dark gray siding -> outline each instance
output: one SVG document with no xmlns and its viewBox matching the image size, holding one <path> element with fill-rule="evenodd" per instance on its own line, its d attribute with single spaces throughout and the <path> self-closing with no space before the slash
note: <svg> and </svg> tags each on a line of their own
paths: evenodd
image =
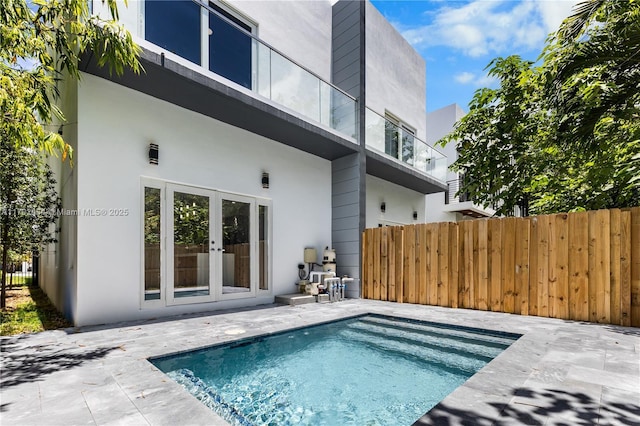
<svg viewBox="0 0 640 426">
<path fill-rule="evenodd" d="M 365 210 L 366 154 L 363 137 L 364 74 L 364 4 L 361 0 L 342 0 L 333 5 L 332 28 L 332 83 L 358 100 L 359 140 L 360 145 L 358 153 L 351 154 L 332 161 L 332 241 L 337 257 L 337 271 L 339 275 L 347 275 L 356 278 L 356 282 L 347 288 L 347 297 L 359 297 L 361 262 L 361 237 L 365 222 Z"/>
<path fill-rule="evenodd" d="M 332 161 L 332 241 L 333 247 L 336 251 L 337 269 L 338 276 L 347 275 L 359 279 L 361 258 L 360 249 L 361 221 L 360 172 L 360 154 L 354 154 Z M 359 293 L 357 284 L 347 288 L 349 297 L 358 297 Z"/>
<path fill-rule="evenodd" d="M 340 88 L 354 97 L 360 97 L 361 41 L 361 2 L 343 0 L 336 3 L 333 7 L 332 30 L 332 70 L 333 84 Z"/>
</svg>

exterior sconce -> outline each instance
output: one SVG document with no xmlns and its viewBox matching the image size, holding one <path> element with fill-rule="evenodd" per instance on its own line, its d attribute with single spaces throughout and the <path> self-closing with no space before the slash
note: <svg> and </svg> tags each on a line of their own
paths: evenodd
<svg viewBox="0 0 640 426">
<path fill-rule="evenodd" d="M 386 203 L 384 202 L 383 201 L 380 205 L 380 211 L 383 213 L 385 213 L 386 209 Z"/>
<path fill-rule="evenodd" d="M 413 213 L 413 219 L 416 220 L 418 219 L 418 213 L 419 212 L 415 211 Z"/>
<path fill-rule="evenodd" d="M 149 144 L 149 149 L 148 153 L 149 161 L 150 164 L 158 165 L 159 163 L 159 148 L 158 144 L 152 143 Z"/>
<path fill-rule="evenodd" d="M 261 183 L 263 188 L 268 189 L 269 187 L 269 175 L 267 172 L 263 172 L 262 174 Z"/>
</svg>

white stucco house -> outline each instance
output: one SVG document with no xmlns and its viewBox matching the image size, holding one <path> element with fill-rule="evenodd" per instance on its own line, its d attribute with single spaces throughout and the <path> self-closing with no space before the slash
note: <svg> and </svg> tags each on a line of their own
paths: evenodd
<svg viewBox="0 0 640 426">
<path fill-rule="evenodd" d="M 481 206 L 464 194 L 459 193 L 462 176 L 457 172 L 452 171 L 449 167 L 459 158 L 455 143 L 450 143 L 443 147 L 438 146 L 447 159 L 447 166 L 446 179 L 447 187 L 446 191 L 426 195 L 428 208 L 426 212 L 426 222 L 457 222 L 463 220 L 494 216 L 495 210 Z M 436 146 L 437 142 L 453 130 L 457 122 L 465 116 L 466 112 L 457 104 L 452 104 L 427 113 L 427 129 L 426 142 L 432 146 Z"/>
<path fill-rule="evenodd" d="M 120 5 L 120 18 L 142 48 L 143 74 L 117 77 L 98 67 L 90 54 L 81 62 L 82 81 L 61 81 L 61 106 L 68 121 L 61 126 L 64 137 L 75 148 L 75 165 L 55 164 L 64 210 L 77 213 L 59 216 L 59 239 L 40 255 L 40 284 L 51 299 L 75 325 L 98 324 L 269 303 L 278 295 L 294 291 L 305 247 L 336 249 L 338 274 L 360 278 L 361 236 L 364 227 L 425 222 L 430 207 L 426 195 L 446 190 L 446 158 L 426 143 L 426 74 L 424 60 L 368 1 L 268 1 L 129 1 L 128 9 Z M 348 296 L 359 297 L 358 285 L 349 287 Z M 94 0 L 94 12 L 105 6 Z"/>
</svg>

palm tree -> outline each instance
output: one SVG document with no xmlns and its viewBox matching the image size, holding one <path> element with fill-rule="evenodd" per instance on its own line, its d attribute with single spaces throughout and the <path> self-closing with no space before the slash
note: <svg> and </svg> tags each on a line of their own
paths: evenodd
<svg viewBox="0 0 640 426">
<path fill-rule="evenodd" d="M 565 20 L 556 34 L 552 36 L 544 54 L 547 71 L 546 89 L 550 101 L 564 119 L 559 128 L 570 136 L 569 140 L 590 148 L 596 126 L 605 117 L 624 120 L 638 120 L 640 105 L 640 2 L 633 0 L 586 0 L 575 7 L 574 14 Z"/>
</svg>

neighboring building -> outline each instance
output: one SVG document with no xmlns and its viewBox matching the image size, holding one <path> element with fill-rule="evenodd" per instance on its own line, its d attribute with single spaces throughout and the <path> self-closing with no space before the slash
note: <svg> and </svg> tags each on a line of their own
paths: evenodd
<svg viewBox="0 0 640 426">
<path fill-rule="evenodd" d="M 62 127 L 64 138 L 75 148 L 74 166 L 56 164 L 65 215 L 59 218 L 60 238 L 41 255 L 41 285 L 53 301 L 77 326 L 271 303 L 276 295 L 293 292 L 305 247 L 337 249 L 337 274 L 360 278 L 361 234 L 365 226 L 426 221 L 425 195 L 446 190 L 446 159 L 422 141 L 426 138 L 425 62 L 369 2 L 350 1 L 329 2 L 251 1 L 210 2 L 149 0 L 120 5 L 121 20 L 142 48 L 143 75 L 126 74 L 120 79 L 97 67 L 90 54 L 81 65 L 82 80 L 60 82 L 61 106 L 68 121 Z M 359 297 L 358 285 L 347 289 L 350 297 Z M 103 10 L 102 1 L 93 0 L 94 11 Z"/>
<path fill-rule="evenodd" d="M 483 207 L 475 203 L 465 193 L 459 193 L 462 177 L 459 173 L 451 171 L 449 167 L 458 159 L 458 155 L 455 143 L 450 143 L 443 147 L 437 147 L 443 152 L 447 159 L 447 172 L 446 176 L 447 186 L 447 191 L 426 195 L 426 202 L 429 207 L 426 213 L 426 222 L 456 222 L 462 220 L 485 217 L 490 217 L 495 214 L 495 210 Z M 433 146 L 442 138 L 451 132 L 458 121 L 466 114 L 458 104 L 452 104 L 427 114 L 427 143 Z"/>
</svg>

